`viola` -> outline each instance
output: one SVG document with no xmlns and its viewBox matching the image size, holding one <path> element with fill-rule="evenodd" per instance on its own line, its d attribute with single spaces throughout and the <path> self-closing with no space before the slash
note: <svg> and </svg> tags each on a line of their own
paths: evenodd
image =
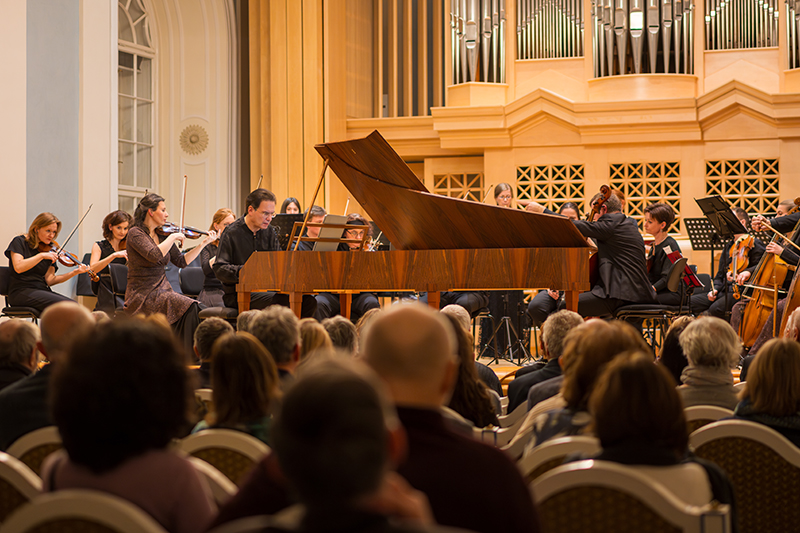
<svg viewBox="0 0 800 533">
<path fill-rule="evenodd" d="M 729 272 L 731 272 L 733 279 L 732 285 L 733 289 L 733 297 L 737 300 L 741 298 L 738 285 L 735 280 L 739 273 L 748 267 L 749 259 L 749 253 L 755 243 L 755 238 L 750 234 L 739 236 L 730 249 L 730 253 L 731 263 L 729 267 Z"/>
<path fill-rule="evenodd" d="M 59 261 L 63 266 L 68 267 L 86 266 L 74 255 L 60 247 L 56 241 L 51 241 L 51 243 L 47 244 L 40 242 L 38 246 L 39 251 L 44 253 L 49 252 L 56 252 Z M 87 271 L 92 281 L 99 282 L 99 276 L 90 269 Z"/>
<path fill-rule="evenodd" d="M 177 233 L 181 233 L 190 239 L 198 239 L 202 236 L 207 236 L 208 232 L 189 226 L 182 227 L 171 222 L 167 222 L 155 230 L 158 235 L 165 236 Z"/>
</svg>

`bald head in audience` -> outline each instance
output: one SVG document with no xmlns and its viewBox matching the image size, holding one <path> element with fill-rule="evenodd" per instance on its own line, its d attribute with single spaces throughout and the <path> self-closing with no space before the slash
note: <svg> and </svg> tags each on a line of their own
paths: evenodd
<svg viewBox="0 0 800 533">
<path fill-rule="evenodd" d="M 41 340 L 38 345 L 39 349 L 50 362 L 57 362 L 65 357 L 72 343 L 84 333 L 91 329 L 95 322 L 94 317 L 85 307 L 73 302 L 60 302 L 46 308 L 40 319 L 41 327 Z"/>
<path fill-rule="evenodd" d="M 370 328 L 365 342 L 364 359 L 384 381 L 395 403 L 401 405 L 428 408 L 438 408 L 448 401 L 454 385 L 457 370 L 456 341 L 452 326 L 443 315 L 425 306 L 417 305 L 403 305 L 391 310 L 376 319 Z"/>
</svg>

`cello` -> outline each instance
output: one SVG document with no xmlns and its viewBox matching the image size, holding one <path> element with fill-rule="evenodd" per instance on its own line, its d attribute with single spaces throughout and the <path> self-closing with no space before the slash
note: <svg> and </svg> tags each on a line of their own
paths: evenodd
<svg viewBox="0 0 800 533">
<path fill-rule="evenodd" d="M 746 304 L 738 332 L 743 341 L 743 345 L 749 348 L 752 347 L 770 316 L 774 311 L 779 299 L 779 287 L 783 286 L 785 279 L 792 267 L 779 257 L 772 253 L 765 253 L 749 283 L 744 286 L 752 289 L 750 294 L 751 298 Z M 800 295 L 796 298 L 792 298 L 793 289 L 795 285 L 795 279 L 793 279 L 785 310 L 793 310 L 800 302 Z M 795 202 L 795 206 L 788 214 L 795 213 L 800 205 L 800 197 Z M 771 244 L 784 237 L 777 234 L 772 237 Z M 785 320 L 788 315 L 785 311 L 780 324 L 785 327 Z M 789 309 L 789 305 L 794 299 L 798 300 L 793 308 Z M 773 323 L 773 334 L 777 325 Z M 793 230 L 798 231 L 797 224 Z"/>
</svg>

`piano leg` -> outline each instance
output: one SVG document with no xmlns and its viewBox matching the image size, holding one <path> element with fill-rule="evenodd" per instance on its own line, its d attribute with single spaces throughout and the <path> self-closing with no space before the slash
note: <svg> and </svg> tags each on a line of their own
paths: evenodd
<svg viewBox="0 0 800 533">
<path fill-rule="evenodd" d="M 427 291 L 427 297 L 428 305 L 437 311 L 440 309 L 440 303 L 441 295 L 439 291 L 435 290 L 436 291 Z"/>
<path fill-rule="evenodd" d="M 351 314 L 353 294 L 351 293 L 343 293 L 339 295 L 340 305 L 340 315 L 348 319 L 350 319 Z"/>
<path fill-rule="evenodd" d="M 577 312 L 578 308 L 578 303 L 580 292 L 578 291 L 565 291 L 565 299 L 566 309 Z"/>
<path fill-rule="evenodd" d="M 299 292 L 289 292 L 290 308 L 296 315 L 299 319 L 301 317 L 303 293 Z"/>
<path fill-rule="evenodd" d="M 239 313 L 241 313 L 250 310 L 250 303 L 251 292 L 238 292 L 238 301 Z"/>
</svg>

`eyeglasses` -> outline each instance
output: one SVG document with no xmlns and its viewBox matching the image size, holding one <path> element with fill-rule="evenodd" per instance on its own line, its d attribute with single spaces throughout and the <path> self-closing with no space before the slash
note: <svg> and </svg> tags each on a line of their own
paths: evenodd
<svg viewBox="0 0 800 533">
<path fill-rule="evenodd" d="M 255 211 L 258 213 L 262 215 L 263 217 L 273 219 L 276 213 L 274 212 L 276 211 Z"/>
</svg>

